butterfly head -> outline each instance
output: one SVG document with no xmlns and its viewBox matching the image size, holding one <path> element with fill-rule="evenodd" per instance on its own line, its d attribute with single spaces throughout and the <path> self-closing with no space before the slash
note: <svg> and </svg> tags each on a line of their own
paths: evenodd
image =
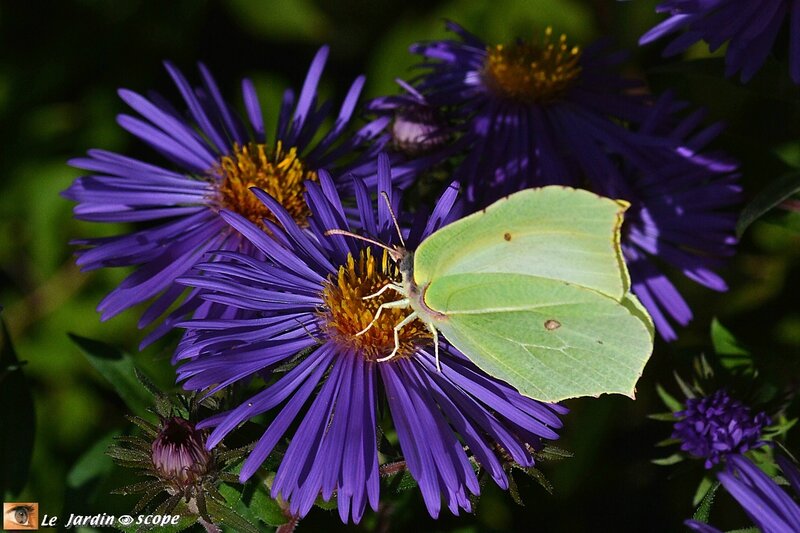
<svg viewBox="0 0 800 533">
<path fill-rule="evenodd" d="M 404 279 L 411 279 L 413 275 L 414 255 L 413 251 L 408 250 L 402 247 L 396 246 L 395 245 L 393 254 L 391 253 L 392 257 L 395 261 Z"/>
</svg>

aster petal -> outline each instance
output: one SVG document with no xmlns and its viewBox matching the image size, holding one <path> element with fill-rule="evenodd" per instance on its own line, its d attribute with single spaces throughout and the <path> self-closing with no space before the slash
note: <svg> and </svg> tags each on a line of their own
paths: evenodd
<svg viewBox="0 0 800 533">
<path fill-rule="evenodd" d="M 214 160 L 191 151 L 168 135 L 163 133 L 158 129 L 140 120 L 128 115 L 122 114 L 118 116 L 117 121 L 120 126 L 152 147 L 167 158 L 193 172 L 203 173 L 213 164 Z"/>
<path fill-rule="evenodd" d="M 381 373 L 387 392 L 387 397 L 393 406 L 392 413 L 399 439 L 404 444 L 403 451 L 409 470 L 418 482 L 427 509 L 432 518 L 437 518 L 441 507 L 441 496 L 437 479 L 437 472 L 435 463 L 426 444 L 421 446 L 413 435 L 425 435 L 416 414 L 416 407 L 413 401 L 406 392 L 402 378 L 398 373 L 397 365 L 386 365 L 387 371 L 381 366 Z M 412 412 L 416 416 L 408 416 Z"/>
<path fill-rule="evenodd" d="M 800 508 L 774 482 L 747 459 L 737 456 L 732 456 L 731 461 L 734 466 L 739 477 L 738 480 L 732 473 L 721 472 L 718 477 L 723 486 L 741 505 L 750 518 L 767 533 L 778 533 L 796 531 L 800 524 Z"/>
<path fill-rule="evenodd" d="M 349 124 L 354 112 L 366 80 L 365 76 L 358 76 L 351 86 L 343 102 L 338 115 L 333 125 L 326 136 L 319 142 L 310 156 L 320 155 L 334 143 L 344 131 Z"/>
<path fill-rule="evenodd" d="M 683 523 L 692 530 L 701 533 L 722 533 L 722 531 L 715 528 L 707 524 L 693 520 L 688 520 Z"/>
<path fill-rule="evenodd" d="M 326 363 L 330 358 L 330 354 L 323 346 L 301 362 L 273 386 L 255 395 L 239 407 L 198 424 L 198 428 L 215 427 L 207 441 L 207 448 L 211 449 L 217 444 L 232 430 L 241 423 L 257 414 L 264 412 L 278 405 L 290 396 L 294 395 L 293 400 L 297 395 L 298 386 L 309 394 L 318 383 L 318 378 L 327 367 Z M 269 431 L 274 427 L 279 427 L 277 417 L 257 446 L 263 448 L 262 443 L 268 441 L 264 438 L 271 433 L 272 448 L 283 434 L 275 435 L 275 431 Z M 295 412 L 285 424 L 291 423 L 305 400 L 303 399 L 296 410 L 285 412 Z M 244 479 L 250 477 L 262 460 L 252 467 L 256 460 L 250 462 L 252 470 L 248 475 L 243 475 Z M 268 454 L 270 450 L 265 450 L 264 459 Z"/>
<path fill-rule="evenodd" d="M 257 142 L 265 142 L 265 130 L 263 120 L 263 114 L 254 84 L 250 79 L 246 78 L 242 80 L 242 93 L 248 119 L 254 131 Z"/>
<path fill-rule="evenodd" d="M 776 455 L 775 459 L 782 471 L 788 481 L 796 494 L 800 494 L 800 471 L 796 465 L 788 459 L 782 455 Z"/>
<path fill-rule="evenodd" d="M 306 264 L 287 252 L 266 234 L 256 226 L 240 215 L 236 213 L 222 210 L 219 214 L 223 219 L 252 243 L 256 248 L 279 264 L 283 265 L 299 275 L 311 279 L 322 279 L 315 271 L 309 268 Z"/>
<path fill-rule="evenodd" d="M 209 151 L 207 147 L 197 133 L 180 120 L 156 106 L 140 95 L 127 89 L 120 89 L 117 94 L 132 108 L 188 150 L 207 162 L 206 168 L 210 167 L 215 161 L 214 154 Z"/>
<path fill-rule="evenodd" d="M 312 105 L 316 98 L 317 87 L 319 83 L 329 52 L 329 46 L 323 46 L 317 52 L 311 63 L 296 105 L 292 124 L 292 128 L 287 136 L 287 143 L 294 144 L 294 140 L 303 128 L 305 120 L 311 110 Z"/>
<path fill-rule="evenodd" d="M 241 122 L 235 115 L 223 98 L 221 93 L 212 75 L 209 70 L 203 63 L 197 64 L 203 81 L 203 85 L 211 96 L 215 105 L 215 108 L 221 117 L 224 124 L 224 129 L 230 138 L 227 145 L 230 145 L 230 140 L 234 141 L 240 145 L 244 144 L 247 137 L 246 133 Z"/>
<path fill-rule="evenodd" d="M 218 129 L 214 127 L 209 118 L 206 114 L 201 103 L 197 98 L 194 91 L 186 79 L 177 67 L 170 62 L 165 61 L 164 65 L 181 94 L 189 109 L 192 116 L 203 132 L 210 140 L 217 153 L 227 153 L 229 145 L 224 138 Z"/>
</svg>

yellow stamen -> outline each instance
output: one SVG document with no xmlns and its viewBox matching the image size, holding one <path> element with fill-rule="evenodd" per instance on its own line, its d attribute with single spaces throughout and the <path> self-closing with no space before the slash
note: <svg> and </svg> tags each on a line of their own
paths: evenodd
<svg viewBox="0 0 800 533">
<path fill-rule="evenodd" d="M 306 180 L 316 181 L 318 177 L 315 171 L 307 169 L 299 158 L 295 146 L 284 152 L 282 144 L 279 140 L 273 151 L 264 144 L 251 143 L 243 146 L 235 144 L 231 154 L 223 156 L 212 172 L 222 177 L 217 190 L 217 201 L 219 206 L 236 212 L 263 227 L 263 217 L 275 221 L 274 216 L 248 188 L 258 186 L 273 197 L 285 208 L 298 224 L 305 227 L 310 211 L 303 197 Z"/>
<path fill-rule="evenodd" d="M 357 260 L 349 254 L 346 264 L 340 267 L 337 274 L 328 280 L 322 294 L 326 309 L 321 312 L 324 319 L 326 332 L 332 339 L 349 346 L 371 361 L 387 356 L 394 348 L 394 328 L 410 313 L 411 309 L 384 309 L 377 321 L 363 334 L 357 335 L 371 323 L 380 305 L 402 298 L 395 292 L 390 290 L 376 297 L 367 299 L 362 298 L 374 294 L 388 283 L 399 283 L 401 274 L 384 250 L 380 264 L 367 247 L 360 252 Z M 409 357 L 418 345 L 432 343 L 432 336 L 422 322 L 415 320 L 400 331 L 400 347 L 396 358 Z"/>
<path fill-rule="evenodd" d="M 488 55 L 484 65 L 483 76 L 488 87 L 497 94 L 505 98 L 525 103 L 545 103 L 558 99 L 579 77 L 581 70 L 580 62 L 581 50 L 576 46 L 569 48 L 566 36 L 562 34 L 557 42 L 552 42 L 553 30 L 548 26 L 541 44 L 521 41 L 508 45 L 501 44 L 488 48 Z"/>
</svg>

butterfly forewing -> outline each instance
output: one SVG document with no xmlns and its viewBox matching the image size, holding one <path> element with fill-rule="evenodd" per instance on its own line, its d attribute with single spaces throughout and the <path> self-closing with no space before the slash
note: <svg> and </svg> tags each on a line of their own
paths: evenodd
<svg viewBox="0 0 800 533">
<path fill-rule="evenodd" d="M 499 273 L 522 274 L 567 282 L 594 290 L 620 300 L 629 289 L 629 281 L 619 247 L 619 228 L 626 205 L 582 190 L 552 186 L 518 192 L 491 205 L 485 210 L 466 217 L 443 228 L 426 239 L 415 252 L 414 279 L 418 286 L 424 287 L 448 275 L 464 273 Z"/>
</svg>

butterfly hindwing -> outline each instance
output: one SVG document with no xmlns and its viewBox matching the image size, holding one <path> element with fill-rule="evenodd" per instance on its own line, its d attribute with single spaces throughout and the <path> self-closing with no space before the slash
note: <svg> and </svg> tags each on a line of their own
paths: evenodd
<svg viewBox="0 0 800 533">
<path fill-rule="evenodd" d="M 429 287 L 424 296 L 427 306 L 445 315 L 434 324 L 454 346 L 485 372 L 512 385 L 525 395 L 539 400 L 552 402 L 579 396 L 596 396 L 603 393 L 619 393 L 633 397 L 635 385 L 650 355 L 653 339 L 652 324 L 633 299 L 621 303 L 600 293 L 557 280 L 512 274 L 457 274 L 439 279 Z"/>
</svg>

